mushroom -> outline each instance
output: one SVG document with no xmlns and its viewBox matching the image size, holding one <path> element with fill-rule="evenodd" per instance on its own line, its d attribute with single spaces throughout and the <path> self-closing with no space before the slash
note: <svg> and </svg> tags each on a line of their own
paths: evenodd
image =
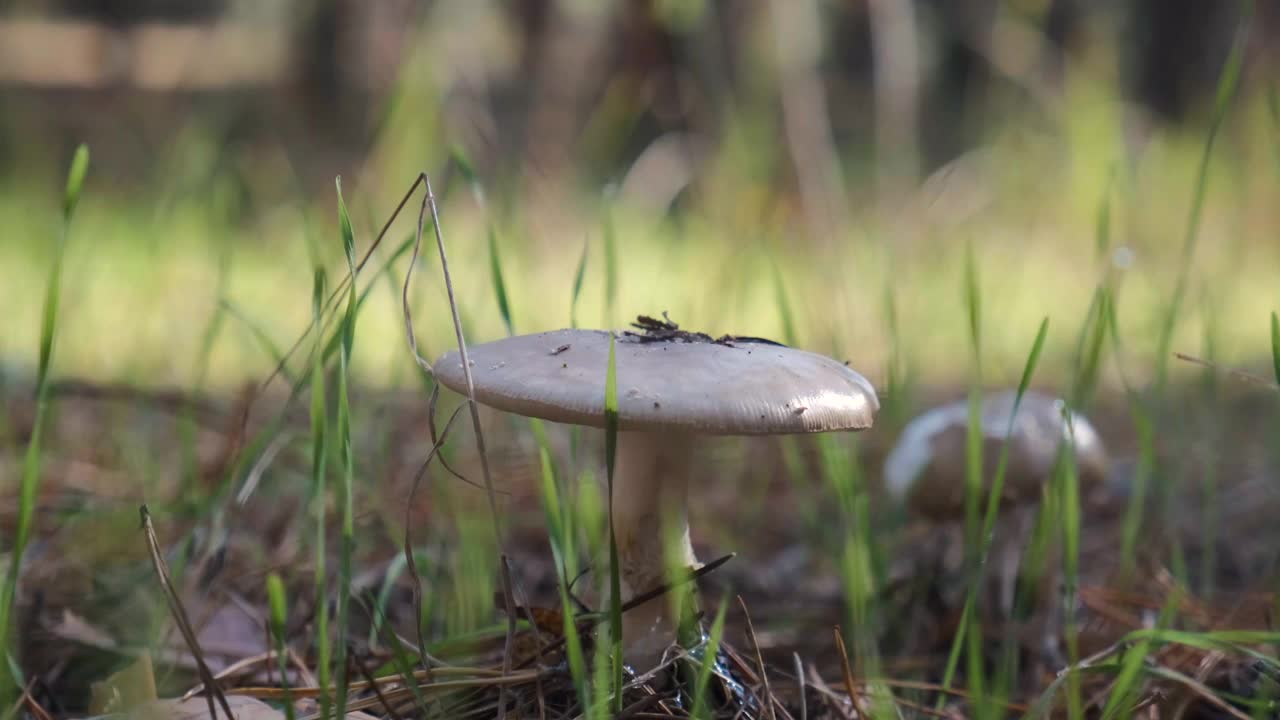
<svg viewBox="0 0 1280 720">
<path fill-rule="evenodd" d="M 1011 542 L 999 542 L 993 552 L 1004 572 L 1000 592 L 1003 607 L 1012 607 L 1013 571 L 1019 560 L 1020 537 L 1024 536 L 1045 487 L 1050 480 L 1061 444 L 1071 438 L 1081 493 L 1084 497 L 1103 488 L 1108 478 L 1109 458 L 1098 432 L 1086 418 L 1073 411 L 1066 413 L 1070 423 L 1064 421 L 1065 404 L 1062 399 L 1035 392 L 1026 392 L 1020 401 L 1009 438 L 1008 461 L 999 504 L 1001 513 L 1014 515 Z M 887 492 L 913 514 L 941 524 L 963 521 L 966 486 L 966 449 L 969 409 L 966 399 L 929 410 L 908 423 L 898 441 L 885 459 L 883 475 Z M 979 512 L 985 512 L 988 492 L 998 464 L 1017 396 L 1015 391 L 1004 391 L 983 397 L 980 413 L 983 442 L 983 495 Z"/>
<path fill-rule="evenodd" d="M 641 318 L 642 333 L 627 332 L 615 335 L 619 426 L 615 462 L 613 511 L 624 602 L 665 582 L 666 568 L 661 529 L 668 526 L 679 540 L 679 563 L 696 568 L 697 562 L 689 539 L 687 505 L 691 453 L 700 436 L 789 434 L 863 430 L 871 426 L 879 404 L 874 388 L 862 375 L 832 358 L 753 338 L 712 337 L 678 330 L 675 324 Z M 561 423 L 604 428 L 605 389 L 611 332 L 574 329 L 512 337 L 469 347 L 476 401 L 499 410 Z M 646 602 L 624 614 L 624 640 L 628 662 L 641 663 L 655 658 L 674 642 L 679 622 L 665 602 Z M 457 351 L 447 352 L 434 363 L 435 378 L 448 388 L 465 393 L 463 369 Z"/>
</svg>

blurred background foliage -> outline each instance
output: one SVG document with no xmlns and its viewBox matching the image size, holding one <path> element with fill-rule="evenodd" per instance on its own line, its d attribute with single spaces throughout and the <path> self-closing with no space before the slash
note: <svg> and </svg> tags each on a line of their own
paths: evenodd
<svg viewBox="0 0 1280 720">
<path fill-rule="evenodd" d="M 89 142 L 95 158 L 69 256 L 59 364 L 63 374 L 136 382 L 227 385 L 262 375 L 273 365 L 259 335 L 287 348 L 309 321 L 310 256 L 342 269 L 331 180 L 341 174 L 362 251 L 420 170 L 433 173 L 471 338 L 495 338 L 504 330 L 489 278 L 489 227 L 506 273 L 517 332 L 567 325 L 573 276 L 585 244 L 588 262 L 579 322 L 616 327 L 637 313 L 669 312 L 678 322 L 709 331 L 783 337 L 789 309 L 799 344 L 848 357 L 881 388 L 890 373 L 934 383 L 961 382 L 969 372 L 961 277 L 965 247 L 974 247 L 985 301 L 984 345 L 990 381 L 1014 382 L 1041 316 L 1053 317 L 1043 377 L 1063 378 L 1095 285 L 1108 272 L 1125 278 L 1117 313 L 1136 381 L 1153 365 L 1156 337 L 1173 292 L 1216 80 L 1236 32 L 1249 32 L 1242 88 L 1211 160 L 1205 213 L 1174 347 L 1243 364 L 1263 361 L 1269 309 L 1278 306 L 1280 118 L 1275 91 L 1280 13 L 1265 1 L 1242 30 L 1237 2 L 1056 0 L 554 0 L 480 1 L 11 0 L 0 7 L 0 301 L 6 319 L 0 354 L 10 366 L 35 358 L 39 297 L 53 242 L 60 176 L 76 142 Z M 377 385 L 411 380 L 396 287 L 405 258 L 362 315 L 354 372 Z M 441 284 L 428 255 L 413 302 L 428 356 L 451 338 Z M 204 368 L 200 340 L 219 305 L 233 314 Z M 616 233 L 616 298 L 604 268 L 606 227 Z M 387 258 L 414 227 L 406 213 L 378 254 Z M 473 165 L 484 194 L 469 192 L 453 154 Z"/>
</svg>

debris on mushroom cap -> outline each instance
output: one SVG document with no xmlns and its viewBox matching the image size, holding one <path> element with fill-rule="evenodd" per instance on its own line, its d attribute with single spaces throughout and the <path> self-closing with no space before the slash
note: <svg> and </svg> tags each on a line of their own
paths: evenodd
<svg viewBox="0 0 1280 720">
<path fill-rule="evenodd" d="M 906 501 L 914 512 L 936 519 L 954 518 L 964 511 L 968 402 L 962 400 L 931 410 L 909 422 L 884 464 L 885 489 L 894 497 Z M 1103 485 L 1107 477 L 1108 457 L 1100 436 L 1086 418 L 1072 411 L 1070 427 L 1063 419 L 1063 400 L 1035 392 L 1026 392 L 1021 400 L 1011 435 L 1008 460 L 1001 501 L 1003 506 L 1038 501 L 1043 484 L 1049 481 L 1060 443 L 1073 434 L 1077 470 L 1082 492 Z M 984 486 L 989 487 L 995 473 L 1016 396 L 1011 390 L 984 397 L 981 410 L 981 431 L 983 435 Z"/>
<path fill-rule="evenodd" d="M 615 337 L 620 430 L 683 430 L 696 433 L 740 435 L 806 433 L 870 428 L 879 405 L 874 388 L 864 377 L 835 359 L 752 338 L 718 338 L 681 331 L 670 323 L 674 337 L 656 338 L 647 333 L 628 333 Z M 595 330 L 561 330 L 509 338 L 468 348 L 477 401 L 504 411 L 566 423 L 602 427 L 610 332 Z M 465 379 L 458 353 L 450 350 L 433 364 L 437 380 L 451 389 L 465 394 Z"/>
</svg>

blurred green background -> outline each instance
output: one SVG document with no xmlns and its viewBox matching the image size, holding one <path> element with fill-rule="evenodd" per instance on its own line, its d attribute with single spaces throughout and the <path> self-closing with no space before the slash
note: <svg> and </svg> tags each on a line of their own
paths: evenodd
<svg viewBox="0 0 1280 720">
<path fill-rule="evenodd" d="M 1236 3 L 1054 0 L 703 1 L 329 2 L 28 2 L 8 2 L 0 13 L 0 288 L 0 355 L 9 366 L 34 362 L 44 270 L 51 259 L 62 173 L 77 142 L 89 142 L 95 159 L 69 251 L 57 363 L 60 374 L 154 384 L 226 386 L 267 373 L 273 364 L 251 327 L 287 348 L 309 322 L 310 252 L 341 269 L 332 179 L 341 174 L 362 251 L 420 170 L 433 173 L 468 329 L 477 342 L 504 332 L 489 276 L 488 226 L 494 230 L 519 332 L 567 325 L 573 275 L 585 245 L 589 255 L 579 323 L 617 327 L 634 314 L 667 311 L 687 328 L 783 337 L 779 295 L 786 296 L 800 345 L 845 356 L 883 389 L 890 373 L 943 385 L 964 380 L 970 370 L 960 268 L 971 245 L 981 274 L 988 378 L 1014 383 L 1041 316 L 1053 319 L 1042 377 L 1062 378 L 1095 285 L 1106 271 L 1124 276 L 1118 317 L 1135 382 L 1150 374 L 1161 324 L 1174 292 L 1216 80 L 1240 21 Z M 1238 364 L 1260 363 L 1267 348 L 1267 313 L 1279 304 L 1276 183 L 1280 178 L 1280 131 L 1275 98 L 1277 12 L 1262 2 L 1250 23 L 1242 84 L 1210 161 L 1205 207 L 1172 346 Z M 401 383 L 412 377 L 395 291 L 374 291 L 360 324 L 354 372 L 369 384 Z M 412 300 L 428 356 L 452 341 L 441 284 L 428 255 Z M 223 328 L 204 371 L 200 341 L 219 302 L 240 317 Z M 449 161 L 451 151 L 468 157 L 485 192 L 482 206 Z M 616 297 L 608 297 L 603 236 L 609 220 L 616 235 Z M 380 251 L 385 258 L 414 227 L 406 212 Z"/>
<path fill-rule="evenodd" d="M 341 561 L 357 568 L 345 586 L 372 589 L 402 633 L 441 643 L 494 626 L 498 550 L 482 492 L 439 478 L 412 496 L 428 445 L 425 383 L 406 344 L 401 292 L 420 194 L 407 204 L 357 283 L 366 296 L 355 334 L 351 415 L 335 400 L 308 419 L 301 401 L 261 423 L 242 388 L 265 378 L 311 324 L 313 268 L 324 265 L 332 286 L 345 272 L 334 180 L 339 175 L 362 255 L 421 171 L 432 175 L 463 322 L 470 342 L 576 324 L 619 328 L 636 315 L 667 313 L 687 329 L 773 338 L 846 359 L 877 386 L 884 408 L 873 432 L 794 441 L 723 441 L 699 462 L 699 473 L 733 480 L 694 488 L 695 542 L 704 558 L 739 549 L 745 557 L 707 580 L 750 596 L 769 660 L 790 662 L 792 648 L 831 654 L 828 629 L 844 622 L 858 663 L 879 639 L 905 663 L 886 670 L 936 679 L 958 627 L 954 607 L 911 608 L 885 579 L 946 583 L 910 562 L 929 549 L 878 492 L 878 464 L 908 415 L 938 397 L 1016 385 L 1043 317 L 1051 323 L 1034 382 L 1092 413 L 1118 460 L 1111 507 L 1062 520 L 1080 576 L 1105 590 L 1114 558 L 1204 593 L 1275 585 L 1275 405 L 1265 392 L 1170 358 L 1174 350 L 1270 375 L 1269 317 L 1280 305 L 1280 13 L 1276 5 L 1192 0 L 524 0 L 512 1 L 12 0 L 0 3 L 0 403 L 0 485 L 27 493 L 0 509 L 0 527 L 33 525 L 15 608 L 38 632 L 19 632 L 23 669 L 78 701 L 132 649 L 159 647 L 164 607 L 136 531 L 138 503 L 152 502 L 163 542 L 188 563 L 182 591 L 190 603 L 227 608 L 208 588 L 237 591 L 261 609 L 264 573 L 278 570 L 296 604 L 291 640 L 305 651 L 329 636 L 307 623 Z M 585 555 L 601 548 L 600 435 L 553 427 L 541 438 L 507 415 L 484 415 L 518 577 L 536 603 L 554 604 L 558 569 L 548 563 L 545 490 L 563 484 Z M 31 393 L 48 272 L 58 254 L 65 171 L 79 142 L 92 148 L 92 164 L 66 245 L 48 441 L 39 446 Z M 407 297 L 423 355 L 432 359 L 455 342 L 437 255 L 425 247 Z M 58 622 L 72 608 L 120 641 L 100 662 Z M 265 649 L 257 625 L 220 658 L 222 666 Z M 443 454 L 474 479 L 477 459 L 463 440 Z M 1238 89 L 1220 80 L 1233 46 L 1241 59 Z M 422 577 L 406 578 L 403 551 L 412 544 Z M 296 379 L 307 371 L 308 342 L 287 367 Z M 495 267 L 505 280 L 511 327 L 500 306 Z"/>
</svg>

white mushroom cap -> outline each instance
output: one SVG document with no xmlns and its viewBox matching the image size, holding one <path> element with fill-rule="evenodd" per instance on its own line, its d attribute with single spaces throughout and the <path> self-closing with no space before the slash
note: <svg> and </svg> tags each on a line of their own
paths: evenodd
<svg viewBox="0 0 1280 720">
<path fill-rule="evenodd" d="M 936 518 L 957 517 L 964 509 L 968 404 L 965 399 L 930 410 L 911 421 L 886 459 L 883 473 L 887 492 L 900 501 L 906 501 L 914 511 Z M 1060 444 L 1073 434 L 1075 455 L 1081 487 L 1087 490 L 1104 484 L 1109 460 L 1102 440 L 1092 424 L 1081 415 L 1072 411 L 1070 427 L 1063 419 L 1063 400 L 1036 392 L 1026 392 L 1022 398 L 1009 440 L 1009 458 L 1001 501 L 1007 505 L 1039 500 L 1042 486 L 1049 480 Z M 984 439 L 984 484 L 989 486 L 994 476 L 1016 398 L 1016 391 L 1005 391 L 984 397 L 981 409 L 981 429 Z"/>
<path fill-rule="evenodd" d="M 863 376 L 832 358 L 765 342 L 741 340 L 727 342 L 660 340 L 627 334 L 616 338 L 616 364 L 620 430 L 667 430 L 726 435 L 788 434 L 864 429 L 871 426 L 879 404 L 874 388 Z M 477 401 L 501 410 L 563 423 L 602 427 L 610 332 L 594 330 L 561 330 L 508 338 L 468 348 Z M 450 350 L 433 364 L 437 380 L 451 389 L 465 394 L 465 379 L 458 353 Z"/>
</svg>

